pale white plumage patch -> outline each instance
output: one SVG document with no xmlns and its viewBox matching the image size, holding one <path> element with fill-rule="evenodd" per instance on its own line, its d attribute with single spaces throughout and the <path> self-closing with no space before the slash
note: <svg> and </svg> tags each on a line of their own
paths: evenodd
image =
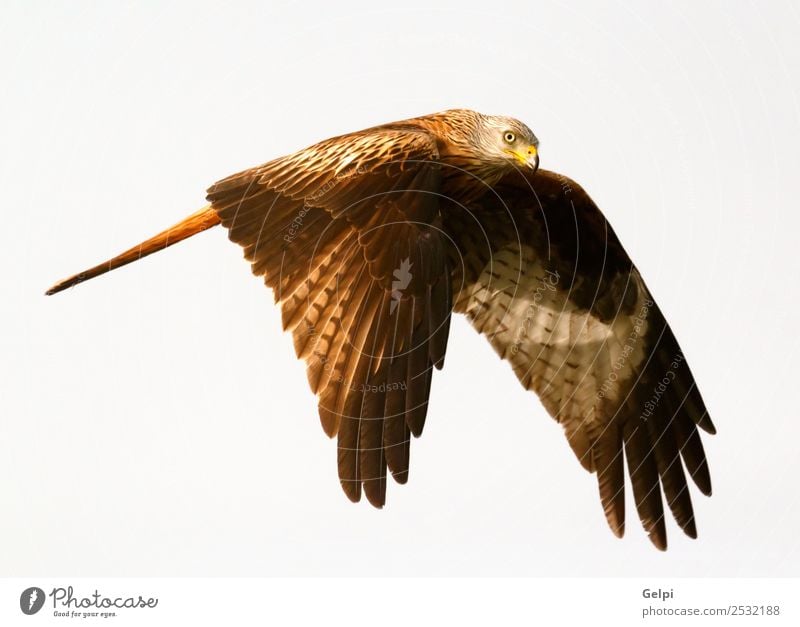
<svg viewBox="0 0 800 627">
<path fill-rule="evenodd" d="M 629 280 L 638 282 L 638 301 L 631 314 L 619 312 L 612 320 L 604 322 L 585 309 L 579 308 L 569 297 L 575 277 L 561 275 L 536 255 L 532 247 L 511 243 L 494 255 L 475 282 L 466 286 L 456 304 L 456 310 L 465 313 L 476 329 L 486 335 L 498 354 L 509 362 L 524 387 L 537 393 L 548 412 L 564 426 L 570 443 L 584 466 L 594 471 L 590 445 L 604 425 L 597 423 L 598 418 L 612 416 L 638 376 L 639 368 L 646 357 L 644 335 L 647 329 L 647 314 L 652 303 L 637 273 L 633 272 Z"/>
</svg>

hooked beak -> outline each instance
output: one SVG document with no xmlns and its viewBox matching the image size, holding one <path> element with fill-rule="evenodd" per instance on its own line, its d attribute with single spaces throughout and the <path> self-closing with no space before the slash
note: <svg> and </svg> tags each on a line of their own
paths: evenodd
<svg viewBox="0 0 800 627">
<path fill-rule="evenodd" d="M 532 144 L 525 150 L 510 150 L 508 151 L 517 161 L 520 165 L 531 168 L 535 173 L 539 165 L 539 156 L 537 147 Z"/>
<path fill-rule="evenodd" d="M 540 158 L 539 157 L 538 150 L 536 146 L 531 146 L 528 150 L 529 157 L 528 158 L 528 164 L 532 169 L 534 174 L 538 170 Z"/>
</svg>

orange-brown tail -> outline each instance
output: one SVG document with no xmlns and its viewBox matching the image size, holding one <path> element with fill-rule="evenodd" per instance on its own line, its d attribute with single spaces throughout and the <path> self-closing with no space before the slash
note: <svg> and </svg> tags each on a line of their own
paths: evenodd
<svg viewBox="0 0 800 627">
<path fill-rule="evenodd" d="M 46 294 L 51 295 L 129 263 L 161 250 L 218 224 L 220 220 L 212 206 L 208 205 L 166 230 L 111 259 L 70 277 L 60 281 L 47 290 Z"/>
</svg>

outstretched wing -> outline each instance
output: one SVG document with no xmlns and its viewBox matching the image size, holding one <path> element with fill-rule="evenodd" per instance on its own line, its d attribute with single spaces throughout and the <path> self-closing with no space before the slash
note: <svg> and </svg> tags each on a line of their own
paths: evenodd
<svg viewBox="0 0 800 627">
<path fill-rule="evenodd" d="M 374 129 L 324 141 L 299 152 L 219 181 L 209 189 L 208 198 L 234 242 L 240 243 L 255 275 L 262 275 L 282 308 L 284 328 L 292 331 L 297 355 L 306 361 L 309 386 L 318 395 L 320 420 L 328 436 L 338 435 L 338 464 L 340 481 L 347 496 L 357 502 L 363 489 L 369 501 L 379 508 L 385 501 L 387 466 L 398 483 L 407 481 L 410 434 L 421 435 L 426 414 L 432 368 L 443 365 L 451 308 L 450 273 L 441 235 L 438 196 L 440 175 L 435 142 L 424 132 Z"/>
<path fill-rule="evenodd" d="M 449 215 L 447 227 L 457 241 L 454 286 L 463 285 L 455 299 L 455 310 L 465 313 L 477 330 L 485 334 L 502 359 L 508 360 L 522 385 L 538 394 L 547 411 L 563 426 L 569 443 L 584 468 L 597 474 L 601 499 L 610 528 L 620 537 L 624 531 L 624 457 L 627 461 L 637 512 L 653 543 L 660 549 L 667 548 L 662 493 L 678 524 L 692 538 L 697 534 L 684 468 L 704 494 L 711 494 L 710 476 L 697 426 L 713 434 L 714 428 L 679 345 L 638 272 L 598 208 L 575 182 L 551 172 L 541 171 L 534 176 L 510 175 L 468 211 Z"/>
</svg>

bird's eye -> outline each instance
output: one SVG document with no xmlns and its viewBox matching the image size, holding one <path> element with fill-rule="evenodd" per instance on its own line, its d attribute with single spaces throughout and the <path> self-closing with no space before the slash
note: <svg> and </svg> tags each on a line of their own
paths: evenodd
<svg viewBox="0 0 800 627">
<path fill-rule="evenodd" d="M 504 134 L 504 139 L 507 143 L 511 144 L 515 141 L 516 137 L 514 133 L 510 131 L 506 131 Z"/>
</svg>

